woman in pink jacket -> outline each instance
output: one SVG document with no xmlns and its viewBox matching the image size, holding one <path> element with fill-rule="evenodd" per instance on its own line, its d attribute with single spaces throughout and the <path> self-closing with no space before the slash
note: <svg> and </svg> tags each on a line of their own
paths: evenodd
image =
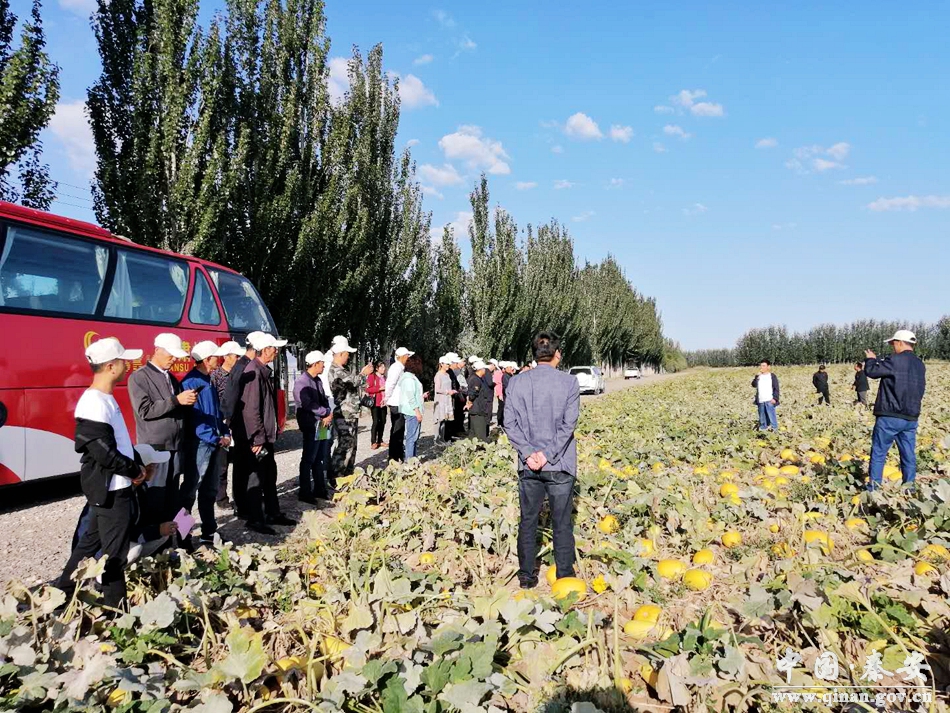
<svg viewBox="0 0 950 713">
<path fill-rule="evenodd" d="M 383 434 L 385 427 L 387 410 L 384 404 L 385 398 L 385 384 L 386 364 L 382 361 L 377 361 L 375 367 L 375 371 L 367 377 L 366 394 L 374 398 L 374 404 L 371 409 L 372 416 L 371 437 L 371 448 L 374 450 L 389 444 L 383 442 Z"/>
</svg>

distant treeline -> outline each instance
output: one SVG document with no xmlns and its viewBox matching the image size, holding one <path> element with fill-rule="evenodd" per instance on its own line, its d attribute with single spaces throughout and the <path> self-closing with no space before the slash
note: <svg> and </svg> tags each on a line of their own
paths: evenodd
<svg viewBox="0 0 950 713">
<path fill-rule="evenodd" d="M 727 367 L 757 364 L 764 359 L 780 365 L 853 362 L 864 358 L 865 349 L 871 348 L 880 353 L 884 350 L 884 340 L 893 335 L 897 329 L 910 328 L 918 337 L 917 353 L 924 359 L 950 359 L 950 316 L 945 316 L 935 324 L 918 323 L 914 324 L 870 320 L 860 321 L 845 325 L 819 325 L 804 333 L 792 332 L 782 325 L 751 330 L 741 337 L 734 348 L 690 351 L 685 354 L 689 366 Z"/>
</svg>

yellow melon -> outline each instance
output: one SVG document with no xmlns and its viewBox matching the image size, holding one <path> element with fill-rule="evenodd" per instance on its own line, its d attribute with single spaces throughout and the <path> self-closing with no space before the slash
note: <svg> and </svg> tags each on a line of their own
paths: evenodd
<svg viewBox="0 0 950 713">
<path fill-rule="evenodd" d="M 766 476 L 770 478 L 774 478 L 780 474 L 780 469 L 772 465 L 764 467 L 763 471 Z"/>
<path fill-rule="evenodd" d="M 778 524 L 774 523 L 769 525 L 769 531 L 774 534 L 774 533 L 778 533 L 780 531 L 780 527 Z"/>
<path fill-rule="evenodd" d="M 812 464 L 817 465 L 824 465 L 826 462 L 826 456 L 819 454 L 815 454 L 809 459 Z"/>
<path fill-rule="evenodd" d="M 797 461 L 797 454 L 792 449 L 786 448 L 781 451 L 780 456 L 783 461 L 793 462 Z"/>
<path fill-rule="evenodd" d="M 700 475 L 707 476 L 711 474 L 707 466 L 703 465 L 704 466 L 698 466 L 694 468 L 693 473 L 695 475 Z"/>
<path fill-rule="evenodd" d="M 926 546 L 921 550 L 920 555 L 922 558 L 930 560 L 945 560 L 950 559 L 950 551 L 942 545 L 934 543 Z"/>
<path fill-rule="evenodd" d="M 886 465 L 883 472 L 883 476 L 886 480 L 894 482 L 901 479 L 901 472 L 899 468 L 895 466 L 891 465 Z"/>
<path fill-rule="evenodd" d="M 599 521 L 598 525 L 598 529 L 605 534 L 611 534 L 618 531 L 620 527 L 619 522 L 614 515 L 608 514 Z"/>
<path fill-rule="evenodd" d="M 857 559 L 861 562 L 865 563 L 869 563 L 874 562 L 874 557 L 868 550 L 864 549 L 859 549 L 855 554 Z"/>
<path fill-rule="evenodd" d="M 629 620 L 624 626 L 624 633 L 634 639 L 641 640 L 648 638 L 651 632 L 657 624 L 655 622 L 635 620 Z"/>
<path fill-rule="evenodd" d="M 552 587 L 557 579 L 556 565 L 551 565 L 546 569 L 545 578 L 548 583 Z"/>
<path fill-rule="evenodd" d="M 830 551 L 833 547 L 833 541 L 827 532 L 820 530 L 806 530 L 804 533 L 804 540 L 807 545 L 818 544 L 825 552 Z"/>
<path fill-rule="evenodd" d="M 712 582 L 712 575 L 704 570 L 696 568 L 685 571 L 683 578 L 683 583 L 690 589 L 696 591 L 702 591 L 708 588 Z"/>
<path fill-rule="evenodd" d="M 653 540 L 648 538 L 640 538 L 638 542 L 640 550 L 639 554 L 645 557 L 654 554 L 655 550 L 655 546 Z"/>
<path fill-rule="evenodd" d="M 711 549 L 705 548 L 697 551 L 693 556 L 692 563 L 698 565 L 705 565 L 714 563 L 715 559 L 715 554 Z"/>
<path fill-rule="evenodd" d="M 739 489 L 737 485 L 733 483 L 727 482 L 721 485 L 719 491 L 721 497 L 726 498 L 731 497 L 739 494 Z"/>
<path fill-rule="evenodd" d="M 845 522 L 845 526 L 851 530 L 863 528 L 867 526 L 867 522 L 863 519 L 858 517 L 849 517 Z"/>
<path fill-rule="evenodd" d="M 927 562 L 917 562 L 914 568 L 914 572 L 919 576 L 924 576 L 937 573 L 938 572 L 937 568 L 933 565 Z"/>
<path fill-rule="evenodd" d="M 665 559 L 657 562 L 657 572 L 658 576 L 664 579 L 679 579 L 686 570 L 686 566 L 682 561 L 671 559 Z"/>
<path fill-rule="evenodd" d="M 785 465 L 780 468 L 780 474 L 787 476 L 794 476 L 799 475 L 800 471 L 798 467 L 794 465 Z"/>
<path fill-rule="evenodd" d="M 731 530 L 724 533 L 721 538 L 722 545 L 727 548 L 732 548 L 741 544 L 742 540 L 742 535 L 737 531 Z"/>
<path fill-rule="evenodd" d="M 643 604 L 637 608 L 632 619 L 636 621 L 649 622 L 656 625 L 662 612 L 662 608 L 654 604 Z"/>
<path fill-rule="evenodd" d="M 575 577 L 564 577 L 556 580 L 552 588 L 552 596 L 556 599 L 564 599 L 573 594 L 577 594 L 577 602 L 583 601 L 586 597 L 587 591 L 587 584 L 582 580 Z"/>
<path fill-rule="evenodd" d="M 429 552 L 421 553 L 419 560 L 419 564 L 423 566 L 430 566 L 435 563 L 435 557 L 433 553 Z"/>
</svg>

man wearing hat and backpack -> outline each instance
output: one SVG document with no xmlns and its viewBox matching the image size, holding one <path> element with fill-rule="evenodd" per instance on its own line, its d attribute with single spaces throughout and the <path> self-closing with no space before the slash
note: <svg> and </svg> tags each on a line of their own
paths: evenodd
<svg viewBox="0 0 950 713">
<path fill-rule="evenodd" d="M 926 383 L 926 367 L 913 351 L 918 340 L 912 331 L 899 329 L 886 343 L 891 345 L 894 354 L 879 359 L 871 349 L 867 350 L 864 370 L 868 378 L 881 379 L 874 409 L 876 421 L 872 437 L 872 448 L 870 457 L 868 490 L 875 490 L 881 486 L 884 467 L 888 452 L 896 440 L 898 446 L 903 485 L 913 487 L 916 475 L 916 434 Z"/>
<path fill-rule="evenodd" d="M 107 556 L 101 582 L 105 606 L 118 608 L 126 596 L 126 583 L 124 574 L 135 510 L 134 486 L 144 481 L 147 473 L 134 449 L 125 421 L 113 394 L 115 387 L 128 371 L 128 362 L 142 357 L 142 350 L 126 350 L 116 338 L 105 338 L 92 343 L 84 353 L 93 373 L 92 384 L 81 396 L 76 406 L 75 451 L 81 455 L 81 487 L 92 512 L 87 526 L 74 549 L 56 586 L 68 592 L 76 588 L 71 578 L 81 561 L 100 552 Z"/>
</svg>

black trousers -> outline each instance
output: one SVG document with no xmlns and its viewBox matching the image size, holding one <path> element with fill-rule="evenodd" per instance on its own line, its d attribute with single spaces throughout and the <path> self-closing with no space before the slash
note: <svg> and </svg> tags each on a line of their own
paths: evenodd
<svg viewBox="0 0 950 713">
<path fill-rule="evenodd" d="M 89 526 L 80 538 L 72 552 L 57 585 L 63 591 L 73 591 L 75 584 L 69 579 L 83 559 L 95 556 L 100 550 L 107 558 L 102 576 L 102 587 L 105 605 L 118 608 L 126 596 L 126 583 L 124 572 L 127 560 L 133 516 L 134 496 L 133 486 L 110 492 L 104 507 L 92 506 Z"/>
<path fill-rule="evenodd" d="M 464 437 L 466 432 L 465 423 L 465 418 L 466 412 L 464 408 L 465 403 L 465 399 L 455 399 L 453 404 L 454 414 L 454 419 L 451 423 L 450 430 L 450 437 L 455 438 Z"/>
<path fill-rule="evenodd" d="M 819 405 L 824 404 L 831 405 L 830 390 L 826 389 L 819 392 Z"/>
<path fill-rule="evenodd" d="M 519 479 L 519 494 L 521 515 L 518 534 L 519 580 L 523 585 L 532 586 L 537 583 L 537 572 L 536 561 L 538 544 L 537 540 L 539 515 L 546 497 L 548 501 L 552 518 L 554 554 L 558 578 L 573 576 L 575 548 L 572 520 L 573 496 L 575 476 L 563 471 L 521 471 Z"/>
<path fill-rule="evenodd" d="M 374 406 L 371 410 L 372 415 L 371 436 L 371 444 L 379 444 L 383 443 L 383 439 L 386 421 L 386 406 Z"/>
<path fill-rule="evenodd" d="M 234 442 L 230 450 L 232 461 L 232 496 L 235 512 L 240 519 L 248 519 L 247 498 L 248 482 L 253 454 L 250 453 L 249 444 Z"/>
<path fill-rule="evenodd" d="M 162 521 L 172 521 L 183 505 L 182 501 L 181 484 L 184 466 L 181 450 L 176 451 L 169 451 L 171 457 L 167 463 L 167 472 L 164 493 L 164 505 L 162 509 Z M 155 450 L 164 450 L 159 447 Z"/>
<path fill-rule="evenodd" d="M 249 444 L 241 444 L 241 459 L 245 461 L 247 477 L 247 487 L 244 504 L 247 512 L 247 522 L 252 523 L 265 523 L 267 518 L 277 517 L 281 514 L 277 493 L 277 468 L 274 456 L 274 444 L 265 444 L 259 454 L 254 454 Z"/>
<path fill-rule="evenodd" d="M 399 412 L 398 407 L 390 406 L 391 426 L 389 444 L 389 454 L 390 460 L 403 461 L 405 458 L 405 445 L 404 441 L 405 433 L 405 416 Z"/>
<path fill-rule="evenodd" d="M 498 399 L 497 412 L 497 423 L 499 428 L 503 428 L 504 424 L 504 407 L 505 403 L 502 399 Z"/>
<path fill-rule="evenodd" d="M 471 431 L 472 436 L 482 441 L 488 441 L 488 428 L 490 415 L 470 413 L 469 415 Z"/>
</svg>

